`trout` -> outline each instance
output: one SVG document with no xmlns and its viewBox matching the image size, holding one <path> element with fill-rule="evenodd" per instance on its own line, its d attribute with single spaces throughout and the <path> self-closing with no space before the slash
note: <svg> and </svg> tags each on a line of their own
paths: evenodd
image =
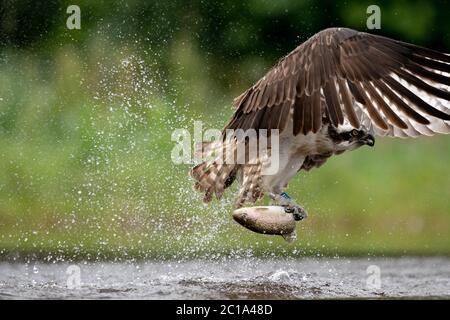
<svg viewBox="0 0 450 320">
<path fill-rule="evenodd" d="M 296 221 L 293 214 L 285 211 L 287 210 L 281 206 L 259 206 L 255 207 L 246 207 L 235 210 L 232 215 L 234 220 L 246 228 L 252 231 L 263 234 L 272 235 L 280 235 L 289 243 L 293 242 L 296 238 Z"/>
</svg>

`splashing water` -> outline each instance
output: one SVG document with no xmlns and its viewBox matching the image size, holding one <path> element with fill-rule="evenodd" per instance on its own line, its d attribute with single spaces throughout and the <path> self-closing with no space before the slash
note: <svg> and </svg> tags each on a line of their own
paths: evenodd
<svg viewBox="0 0 450 320">
<path fill-rule="evenodd" d="M 39 264 L 40 273 L 28 272 L 31 267 L 26 264 L 13 264 L 1 263 L 0 286 L 0 298 L 37 298 L 96 299 L 242 299 L 280 299 L 353 298 L 357 297 L 383 299 L 394 297 L 430 298 L 434 297 L 450 298 L 450 263 L 449 259 L 429 258 L 366 259 L 305 259 L 301 261 L 290 259 L 273 260 L 249 258 L 235 259 L 222 258 L 215 261 L 204 260 L 127 263 L 87 263 L 79 264 L 80 276 L 80 286 L 68 290 L 66 269 L 70 266 L 66 263 L 48 264 Z M 368 287 L 366 270 L 368 266 L 375 264 L 382 270 L 380 288 Z"/>
</svg>

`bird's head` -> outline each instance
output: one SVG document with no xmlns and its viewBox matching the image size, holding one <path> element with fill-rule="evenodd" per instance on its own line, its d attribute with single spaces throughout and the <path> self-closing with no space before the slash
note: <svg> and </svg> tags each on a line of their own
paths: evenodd
<svg viewBox="0 0 450 320">
<path fill-rule="evenodd" d="M 340 147 L 345 150 L 353 150 L 365 145 L 373 147 L 375 144 L 375 139 L 373 135 L 370 131 L 363 128 L 357 129 L 351 127 L 345 126 L 335 128 L 329 128 L 329 134 L 330 138 Z"/>
</svg>

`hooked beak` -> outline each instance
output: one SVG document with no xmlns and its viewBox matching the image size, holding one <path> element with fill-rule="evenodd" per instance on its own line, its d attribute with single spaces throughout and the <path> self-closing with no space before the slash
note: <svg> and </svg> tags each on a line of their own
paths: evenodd
<svg viewBox="0 0 450 320">
<path fill-rule="evenodd" d="M 373 135 L 369 134 L 364 138 L 363 137 L 362 142 L 367 145 L 371 147 L 373 147 L 375 144 L 375 139 Z"/>
</svg>

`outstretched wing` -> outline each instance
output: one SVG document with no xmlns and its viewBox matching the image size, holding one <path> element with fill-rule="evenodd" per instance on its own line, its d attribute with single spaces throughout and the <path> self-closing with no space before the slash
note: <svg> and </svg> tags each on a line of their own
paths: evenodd
<svg viewBox="0 0 450 320">
<path fill-rule="evenodd" d="M 284 129 L 291 116 L 293 120 L 293 129 L 295 136 L 299 133 L 317 132 L 325 121 L 337 126 L 347 122 L 357 129 L 362 125 L 373 128 L 376 134 L 404 137 L 440 133 L 450 133 L 450 55 L 410 44 L 345 28 L 331 28 L 316 34 L 285 57 L 254 85 L 237 98 L 234 103 L 237 110 L 225 129 Z"/>
</svg>

